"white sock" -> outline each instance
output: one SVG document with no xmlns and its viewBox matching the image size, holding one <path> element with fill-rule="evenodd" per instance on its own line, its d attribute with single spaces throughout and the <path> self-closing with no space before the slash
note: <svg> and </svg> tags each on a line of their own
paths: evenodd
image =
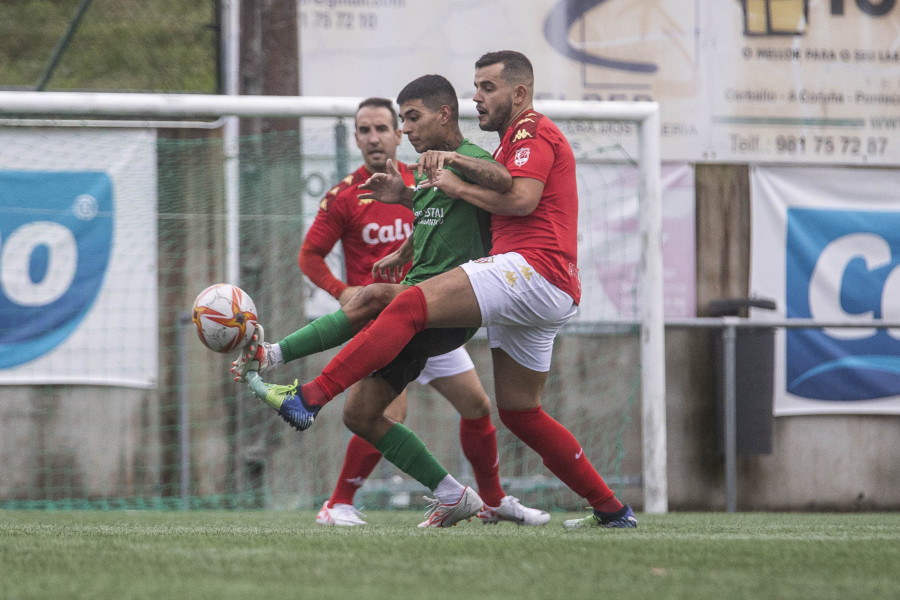
<svg viewBox="0 0 900 600">
<path fill-rule="evenodd" d="M 447 474 L 433 491 L 436 498 L 443 504 L 454 504 L 459 501 L 466 488 L 451 476 L 453 475 Z"/>
<path fill-rule="evenodd" d="M 271 344 L 271 355 L 273 360 L 273 364 L 272 366 L 276 367 L 284 364 L 284 361 L 281 347 L 279 343 Z"/>
</svg>

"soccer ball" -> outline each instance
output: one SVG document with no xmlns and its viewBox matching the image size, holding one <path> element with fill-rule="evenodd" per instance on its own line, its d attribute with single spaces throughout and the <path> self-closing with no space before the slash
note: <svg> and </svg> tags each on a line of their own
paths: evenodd
<svg viewBox="0 0 900 600">
<path fill-rule="evenodd" d="M 255 304 L 248 294 L 238 287 L 225 283 L 218 283 L 208 287 L 197 296 L 192 309 L 192 319 L 201 342 L 209 349 L 221 353 L 227 353 L 239 348 L 249 341 L 255 333 L 258 320 Z"/>
</svg>

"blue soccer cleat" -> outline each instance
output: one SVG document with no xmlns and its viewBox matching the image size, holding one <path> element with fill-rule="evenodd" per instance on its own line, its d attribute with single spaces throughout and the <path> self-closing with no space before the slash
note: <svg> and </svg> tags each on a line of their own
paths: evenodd
<svg viewBox="0 0 900 600">
<path fill-rule="evenodd" d="M 564 521 L 563 526 L 568 529 L 587 528 L 593 527 L 608 528 L 637 528 L 637 520 L 630 506 L 625 505 L 620 514 L 606 517 L 598 515 L 596 511 L 581 519 L 573 519 Z"/>
<path fill-rule="evenodd" d="M 302 393 L 298 387 L 296 379 L 293 385 L 286 385 L 270 384 L 263 381 L 257 371 L 247 371 L 246 378 L 252 393 L 258 398 L 276 410 L 283 420 L 299 431 L 307 430 L 313 423 L 318 412 L 319 407 L 309 407 L 304 403 Z"/>
</svg>

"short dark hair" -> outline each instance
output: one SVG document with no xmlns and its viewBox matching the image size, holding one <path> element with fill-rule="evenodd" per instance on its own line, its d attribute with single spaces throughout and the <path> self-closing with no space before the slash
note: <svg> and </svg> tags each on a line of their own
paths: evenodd
<svg viewBox="0 0 900 600">
<path fill-rule="evenodd" d="M 500 74 L 506 82 L 513 84 L 523 84 L 531 88 L 534 83 L 533 67 L 529 59 L 523 54 L 519 52 L 510 50 L 504 50 L 486 53 L 477 60 L 474 67 L 478 69 L 496 64 L 504 64 Z"/>
<path fill-rule="evenodd" d="M 459 114 L 458 109 L 458 97 L 451 83 L 441 75 L 430 74 L 419 77 L 407 84 L 398 95 L 397 104 L 401 105 L 412 100 L 421 100 L 430 111 L 438 111 L 442 105 L 450 106 L 452 118 L 457 119 Z"/>
<path fill-rule="evenodd" d="M 391 114 L 392 118 L 393 129 L 395 130 L 399 128 L 399 124 L 398 115 L 393 103 L 390 99 L 378 97 L 370 97 L 361 101 L 358 107 L 357 112 L 364 107 L 387 108 Z"/>
</svg>

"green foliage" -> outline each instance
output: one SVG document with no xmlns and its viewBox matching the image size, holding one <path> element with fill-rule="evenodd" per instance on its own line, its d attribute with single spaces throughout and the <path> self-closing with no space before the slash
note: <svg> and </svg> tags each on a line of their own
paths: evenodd
<svg viewBox="0 0 900 600">
<path fill-rule="evenodd" d="M 449 530 L 417 530 L 420 513 L 399 511 L 370 513 L 364 528 L 326 528 L 313 524 L 313 512 L 28 512 L 0 511 L 0 598 L 260 598 L 293 597 L 325 599 L 469 598 L 478 599 L 615 598 L 619 600 L 658 598 L 710 599 L 889 598 L 900 588 L 900 514 L 700 514 L 640 515 L 639 530 L 565 531 L 559 524 L 570 515 L 555 514 L 550 524 L 541 528 L 463 523 Z"/>
<path fill-rule="evenodd" d="M 216 93 L 216 66 L 215 3 L 211 0 L 94 0 L 84 14 L 76 31 L 46 86 L 46 90 L 78 90 L 192 92 Z M 34 88 L 47 67 L 79 4 L 79 0 L 5 0 L 0 3 L 0 89 Z"/>
</svg>

